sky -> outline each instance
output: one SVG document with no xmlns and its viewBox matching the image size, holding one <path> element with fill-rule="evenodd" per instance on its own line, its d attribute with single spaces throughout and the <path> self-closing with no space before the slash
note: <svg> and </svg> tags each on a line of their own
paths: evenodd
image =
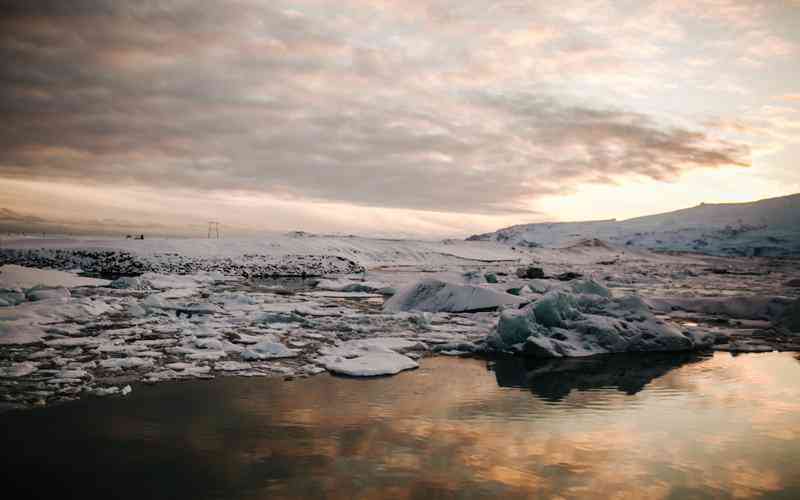
<svg viewBox="0 0 800 500">
<path fill-rule="evenodd" d="M 372 235 L 461 236 L 526 222 L 627 218 L 712 202 L 748 201 L 800 191 L 800 1 L 675 0 L 671 1 L 371 0 L 174 0 L 123 2 L 107 0 L 0 0 L 0 229 L 15 230 L 205 235 L 208 220 L 217 220 L 228 235 L 293 230 Z"/>
</svg>

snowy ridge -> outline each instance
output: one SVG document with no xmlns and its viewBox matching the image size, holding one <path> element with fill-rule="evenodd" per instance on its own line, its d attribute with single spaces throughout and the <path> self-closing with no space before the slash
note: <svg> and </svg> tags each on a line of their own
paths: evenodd
<svg viewBox="0 0 800 500">
<path fill-rule="evenodd" d="M 482 262 L 515 261 L 520 257 L 508 247 L 489 242 L 395 240 L 342 236 L 317 236 L 304 233 L 292 233 L 253 238 L 210 240 L 202 239 L 160 239 L 138 240 L 109 239 L 95 240 L 69 239 L 23 239 L 4 242 L 0 254 L 0 264 L 14 264 L 62 269 L 80 268 L 89 272 L 117 274 L 140 274 L 144 272 L 177 273 L 183 274 L 200 271 L 217 271 L 229 274 L 252 276 L 280 275 L 285 276 L 344 274 L 385 266 L 429 265 L 433 266 Z"/>
<path fill-rule="evenodd" d="M 11 263 L 25 266 L 61 269 L 80 269 L 86 272 L 107 276 L 128 275 L 137 275 L 148 272 L 186 274 L 204 271 L 251 277 L 278 276 L 321 276 L 329 274 L 345 274 L 363 271 L 363 267 L 353 261 L 339 256 L 299 255 L 270 256 L 260 255 L 244 255 L 236 257 L 192 257 L 175 254 L 163 254 L 137 255 L 123 250 L 103 249 L 73 249 L 42 248 L 38 249 L 0 249 L 0 263 Z"/>
<path fill-rule="evenodd" d="M 649 249 L 661 251 L 685 251 L 716 255 L 749 256 L 787 256 L 800 255 L 800 194 L 747 203 L 705 204 L 672 212 L 619 221 L 613 220 L 578 222 L 525 224 L 508 227 L 494 232 L 471 236 L 469 241 L 493 241 L 518 247 L 564 247 L 586 239 L 601 239 L 618 246 Z"/>
</svg>

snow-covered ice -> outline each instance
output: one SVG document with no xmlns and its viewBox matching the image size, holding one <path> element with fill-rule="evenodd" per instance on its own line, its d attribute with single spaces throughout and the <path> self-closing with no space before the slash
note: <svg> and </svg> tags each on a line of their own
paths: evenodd
<svg viewBox="0 0 800 500">
<path fill-rule="evenodd" d="M 428 278 L 401 289 L 384 304 L 384 311 L 409 311 L 413 310 L 435 312 L 466 312 L 491 310 L 503 305 L 523 303 L 523 299 L 513 295 L 478 286 L 449 283 L 436 279 Z"/>
<path fill-rule="evenodd" d="M 676 325 L 656 317 L 640 297 L 632 295 L 611 299 L 609 291 L 595 282 L 585 282 L 572 288 L 583 292 L 571 293 L 559 290 L 549 292 L 537 301 L 521 309 L 506 309 L 501 313 L 496 330 L 489 335 L 488 342 L 494 349 L 516 351 L 532 357 L 577 357 L 619 352 L 648 351 L 679 351 L 710 347 L 714 337 L 705 334 L 683 331 Z"/>
<path fill-rule="evenodd" d="M 393 375 L 405 370 L 413 369 L 418 367 L 417 363 L 409 357 L 396 353 L 390 350 L 384 351 L 369 351 L 353 358 L 333 357 L 325 360 L 324 365 L 327 370 L 339 374 L 351 376 L 363 377 L 389 375 Z"/>
<path fill-rule="evenodd" d="M 14 265 L 4 265 L 0 267 L 0 288 L 17 288 L 30 289 L 38 286 L 50 288 L 57 287 L 104 286 L 111 283 L 107 280 L 81 277 L 73 273 L 47 269 L 39 269 Z"/>
<path fill-rule="evenodd" d="M 676 310 L 728 317 L 735 319 L 763 319 L 767 320 L 781 316 L 791 303 L 792 299 L 780 296 L 725 296 L 723 297 L 656 297 L 650 298 L 646 301 L 657 311 L 664 313 Z"/>
</svg>

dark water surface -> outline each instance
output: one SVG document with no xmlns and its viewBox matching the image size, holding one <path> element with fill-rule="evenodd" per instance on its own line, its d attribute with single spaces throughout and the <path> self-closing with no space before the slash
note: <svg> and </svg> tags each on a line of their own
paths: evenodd
<svg viewBox="0 0 800 500">
<path fill-rule="evenodd" d="M 259 378 L 225 378 L 137 387 L 128 398 L 89 399 L 50 408 L 0 414 L 4 498 L 150 499 L 399 498 L 800 498 L 800 362 L 788 353 L 737 356 L 721 353 L 711 357 L 678 356 L 610 357 L 533 364 L 515 360 L 487 361 L 437 358 L 423 361 L 421 369 L 389 378 L 358 380 L 324 376 L 288 382 Z"/>
</svg>

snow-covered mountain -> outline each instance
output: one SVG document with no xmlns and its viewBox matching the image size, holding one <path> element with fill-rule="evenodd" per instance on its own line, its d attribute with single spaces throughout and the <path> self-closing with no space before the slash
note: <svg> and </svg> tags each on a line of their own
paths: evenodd
<svg viewBox="0 0 800 500">
<path fill-rule="evenodd" d="M 703 204 L 682 210 L 619 221 L 611 220 L 580 222 L 526 224 L 513 226 L 493 232 L 471 236 L 468 241 L 495 241 L 518 247 L 565 247 L 589 239 L 600 239 L 617 246 L 637 247 L 663 251 L 688 251 L 719 255 L 772 256 L 800 255 L 800 194 L 745 203 Z"/>
</svg>

